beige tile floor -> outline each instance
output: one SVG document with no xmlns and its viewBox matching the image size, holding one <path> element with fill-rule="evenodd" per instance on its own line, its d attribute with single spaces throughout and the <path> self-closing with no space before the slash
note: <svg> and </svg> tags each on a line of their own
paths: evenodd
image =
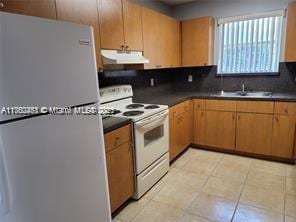
<svg viewBox="0 0 296 222">
<path fill-rule="evenodd" d="M 230 221 L 241 222 L 296 222 L 296 166 L 261 160 L 213 152 L 194 149 L 191 148 L 176 161 L 172 165 L 168 174 L 164 177 L 146 194 L 139 201 L 135 201 L 131 203 L 126 207 L 114 218 L 113 222 L 196 222 L 217 221 L 226 222 Z"/>
</svg>

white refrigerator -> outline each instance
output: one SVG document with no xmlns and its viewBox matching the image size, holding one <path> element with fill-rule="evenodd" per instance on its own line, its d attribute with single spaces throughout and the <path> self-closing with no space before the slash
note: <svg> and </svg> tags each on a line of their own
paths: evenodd
<svg viewBox="0 0 296 222">
<path fill-rule="evenodd" d="M 1 111 L 0 118 L 0 222 L 107 222 L 111 221 L 102 125 L 102 119 L 97 115 L 34 115 L 30 114 L 22 115 L 7 115 Z M 89 104 L 98 105 L 98 84 L 93 34 L 92 28 L 86 26 L 32 17 L 0 12 L 0 110 L 4 107 L 47 107 L 51 106 L 68 107 L 83 106 Z"/>
</svg>

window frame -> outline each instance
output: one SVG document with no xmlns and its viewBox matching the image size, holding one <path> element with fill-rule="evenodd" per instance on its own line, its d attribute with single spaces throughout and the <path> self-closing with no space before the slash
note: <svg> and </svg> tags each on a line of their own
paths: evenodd
<svg viewBox="0 0 296 222">
<path fill-rule="evenodd" d="M 246 15 L 222 18 L 218 19 L 217 24 L 216 32 L 217 40 L 216 46 L 217 46 L 216 54 L 217 56 L 217 69 L 216 76 L 219 77 L 221 76 L 230 77 L 242 76 L 246 77 L 259 76 L 279 76 L 280 74 L 280 65 L 282 58 L 282 54 L 284 47 L 283 47 L 285 32 L 285 25 L 286 9 L 282 10 L 280 10 L 268 12 L 259 13 Z M 277 67 L 278 71 L 274 72 L 263 71 L 261 72 L 222 72 L 220 62 L 222 50 L 223 50 L 221 45 L 223 40 L 222 36 L 224 34 L 222 33 L 220 25 L 227 23 L 243 21 L 259 19 L 272 17 L 276 17 L 277 16 L 281 16 L 281 23 L 279 28 L 280 32 L 280 34 L 278 42 L 278 65 Z"/>
</svg>

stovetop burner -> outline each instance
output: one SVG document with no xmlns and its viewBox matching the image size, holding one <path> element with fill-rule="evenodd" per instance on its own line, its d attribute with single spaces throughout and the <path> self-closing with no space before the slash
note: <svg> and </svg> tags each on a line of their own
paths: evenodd
<svg viewBox="0 0 296 222">
<path fill-rule="evenodd" d="M 135 103 L 133 104 L 128 105 L 127 104 L 126 109 L 135 109 L 144 107 L 144 105 L 143 104 L 139 104 Z"/>
<path fill-rule="evenodd" d="M 161 108 L 157 105 L 149 105 L 144 108 L 146 109 L 156 109 Z"/>
<path fill-rule="evenodd" d="M 128 111 L 123 113 L 124 116 L 136 116 L 140 115 L 144 113 L 144 111 L 140 111 L 136 110 L 137 111 Z"/>
</svg>

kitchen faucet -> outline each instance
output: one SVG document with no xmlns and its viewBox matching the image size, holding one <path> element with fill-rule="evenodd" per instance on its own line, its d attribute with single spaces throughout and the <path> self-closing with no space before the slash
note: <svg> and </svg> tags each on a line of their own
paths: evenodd
<svg viewBox="0 0 296 222">
<path fill-rule="evenodd" d="M 244 93 L 245 93 L 245 85 L 246 84 L 242 83 L 241 88 L 241 92 Z"/>
</svg>

